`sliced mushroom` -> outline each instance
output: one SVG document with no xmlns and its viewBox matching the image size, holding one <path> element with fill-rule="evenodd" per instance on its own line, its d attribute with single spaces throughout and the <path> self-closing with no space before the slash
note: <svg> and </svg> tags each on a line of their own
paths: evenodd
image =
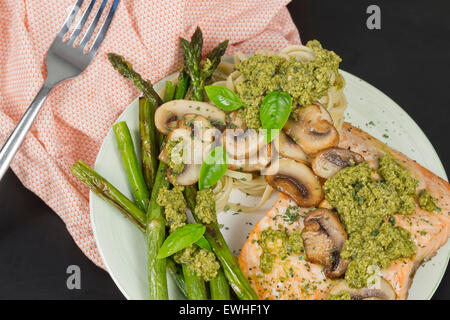
<svg viewBox="0 0 450 320">
<path fill-rule="evenodd" d="M 183 171 L 175 175 L 171 167 L 167 168 L 167 176 L 169 180 L 172 184 L 187 185 L 191 185 L 195 183 L 198 179 L 199 175 L 199 167 L 197 171 L 197 169 L 195 164 L 184 163 Z M 183 142 L 188 142 L 191 138 L 192 133 L 190 127 L 183 127 L 175 129 L 169 133 L 168 140 L 175 140 L 182 139 Z M 166 145 L 162 150 L 159 156 L 160 160 L 166 163 L 169 161 L 169 157 L 167 153 Z M 187 147 L 183 147 L 183 152 L 189 148 Z M 184 158 L 182 162 L 188 162 Z"/>
<path fill-rule="evenodd" d="M 184 115 L 189 114 L 195 114 L 200 115 L 209 120 L 211 124 L 222 130 L 225 124 L 225 113 L 215 106 L 208 103 L 188 100 L 172 100 L 158 107 L 155 113 L 155 123 L 157 130 L 166 136 L 171 130 L 170 123 L 176 121 L 181 120 Z"/>
<path fill-rule="evenodd" d="M 246 130 L 247 128 L 247 126 L 244 120 L 240 117 L 239 116 L 237 111 L 234 111 L 226 115 L 226 122 L 227 128 L 234 129 L 239 129 Z"/>
<path fill-rule="evenodd" d="M 223 140 L 223 144 L 225 149 L 229 155 L 233 158 L 238 160 L 248 158 L 250 158 L 258 152 L 266 143 L 265 135 L 257 130 L 251 129 L 246 130 L 238 129 L 228 129 L 224 131 Z"/>
<path fill-rule="evenodd" d="M 158 161 L 159 160 L 167 164 L 169 160 L 167 156 L 166 148 L 163 148 L 160 153 L 158 157 Z"/>
<path fill-rule="evenodd" d="M 292 159 L 296 161 L 308 164 L 311 162 L 311 157 L 303 151 L 301 147 L 291 138 L 282 131 L 278 134 L 278 137 L 274 139 L 274 145 L 280 155 L 286 158 Z"/>
<path fill-rule="evenodd" d="M 345 280 L 338 280 L 332 288 L 329 293 L 331 295 L 337 295 L 343 292 L 348 292 L 352 300 L 396 300 L 396 294 L 389 282 L 384 279 L 380 277 L 379 285 L 375 286 L 372 288 L 361 288 L 359 289 L 355 288 L 351 288 Z"/>
<path fill-rule="evenodd" d="M 171 184 L 176 185 L 189 186 L 194 184 L 198 181 L 200 174 L 201 165 L 195 164 L 188 164 L 190 165 L 186 165 L 181 173 L 176 175 L 172 173 L 172 172 L 171 168 L 168 168 L 166 174 L 169 181 Z"/>
<path fill-rule="evenodd" d="M 302 233 L 307 259 L 312 262 L 324 265 L 325 269 L 325 275 L 330 278 L 337 278 L 343 275 L 347 268 L 349 261 L 340 257 L 340 254 L 345 241 L 347 240 L 347 235 L 337 215 L 332 210 L 320 208 L 312 211 L 308 213 L 304 220 L 304 228 Z"/>
<path fill-rule="evenodd" d="M 272 152 L 271 144 L 266 144 L 255 154 L 251 157 L 237 160 L 232 158 L 233 157 L 228 157 L 228 168 L 232 170 L 240 170 L 244 172 L 259 172 L 267 167 L 270 163 L 273 157 Z"/>
<path fill-rule="evenodd" d="M 314 104 L 307 107 L 298 109 L 297 113 L 298 121 L 290 119 L 285 124 L 284 129 L 287 135 L 291 137 L 307 154 L 312 155 L 322 150 L 333 146 L 337 146 L 339 142 L 339 133 L 333 125 L 332 119 L 327 110 L 318 104 Z"/>
<path fill-rule="evenodd" d="M 364 158 L 359 154 L 350 150 L 337 147 L 333 147 L 322 151 L 316 154 L 312 161 L 312 168 L 315 174 L 323 178 L 328 179 L 335 175 L 338 171 L 344 168 L 363 162 Z"/>
<path fill-rule="evenodd" d="M 171 131 L 168 136 L 168 140 L 175 140 L 182 139 L 186 145 L 183 147 L 183 157 L 184 167 L 182 172 L 175 174 L 171 168 L 167 168 L 167 177 L 172 184 L 185 185 L 192 185 L 198 181 L 202 161 L 206 155 L 211 149 L 213 141 L 213 136 L 209 134 L 208 130 L 211 126 L 210 122 L 202 116 L 195 114 L 185 114 L 182 120 L 178 120 L 176 128 Z M 161 161 L 168 162 L 168 157 L 166 147 L 164 147 L 160 154 L 159 158 Z"/>
<path fill-rule="evenodd" d="M 304 164 L 290 159 L 281 159 L 272 163 L 265 173 L 265 178 L 269 185 L 292 198 L 298 205 L 305 207 L 312 207 L 317 205 L 323 198 L 323 191 L 320 183 L 310 168 Z"/>
<path fill-rule="evenodd" d="M 204 143 L 210 143 L 214 139 L 214 135 L 217 131 L 206 118 L 200 115 L 196 114 L 185 114 L 180 121 L 179 119 L 178 124 L 177 122 L 178 128 L 186 128 L 191 130 L 192 135 L 191 139 L 194 138 L 200 140 L 208 137 Z M 170 132 L 169 135 L 170 137 Z"/>
</svg>

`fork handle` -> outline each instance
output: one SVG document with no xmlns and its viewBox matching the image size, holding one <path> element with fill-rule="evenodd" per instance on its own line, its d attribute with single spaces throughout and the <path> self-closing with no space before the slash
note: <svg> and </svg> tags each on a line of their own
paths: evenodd
<svg viewBox="0 0 450 320">
<path fill-rule="evenodd" d="M 53 85 L 48 84 L 46 81 L 39 91 L 15 128 L 0 151 L 0 180 L 1 180 L 9 167 L 11 162 L 21 145 L 32 125 L 43 105 L 46 99 L 53 87 Z"/>
</svg>

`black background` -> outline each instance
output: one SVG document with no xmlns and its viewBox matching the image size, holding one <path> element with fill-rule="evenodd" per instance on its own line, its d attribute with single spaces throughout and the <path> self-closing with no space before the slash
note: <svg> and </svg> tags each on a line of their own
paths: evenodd
<svg viewBox="0 0 450 320">
<path fill-rule="evenodd" d="M 447 171 L 450 161 L 448 143 L 450 75 L 450 2 L 445 0 L 420 1 L 402 0 L 376 1 L 354 0 L 296 0 L 288 6 L 304 43 L 308 40 L 318 38 L 324 46 L 337 52 L 344 59 L 341 68 L 367 81 L 385 93 L 405 109 L 424 131 L 436 149 Z M 0 299 L 124 299 L 107 273 L 90 262 L 76 246 L 62 222 L 39 198 L 23 187 L 14 174 L 10 170 L 0 183 Z M 366 9 L 372 3 L 381 7 L 382 30 L 368 30 L 366 26 Z M 68 290 L 66 286 L 66 270 L 69 265 L 78 265 L 81 269 L 81 290 Z M 433 299 L 450 299 L 450 271 L 448 270 Z"/>
</svg>

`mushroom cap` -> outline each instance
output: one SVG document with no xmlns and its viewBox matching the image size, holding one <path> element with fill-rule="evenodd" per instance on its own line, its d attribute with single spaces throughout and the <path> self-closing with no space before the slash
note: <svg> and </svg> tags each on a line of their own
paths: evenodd
<svg viewBox="0 0 450 320">
<path fill-rule="evenodd" d="M 244 172 L 259 172 L 267 167 L 271 162 L 273 157 L 272 152 L 272 148 L 271 144 L 265 144 L 258 152 L 249 158 L 239 159 L 233 159 L 232 157 L 228 157 L 228 168 L 232 170 L 240 170 Z"/>
<path fill-rule="evenodd" d="M 185 100 L 173 100 L 163 104 L 157 108 L 154 116 L 156 129 L 163 134 L 166 135 L 170 132 L 171 128 L 169 124 L 174 121 L 181 120 L 184 115 L 189 114 L 195 114 L 200 115 L 207 119 L 213 125 L 217 126 L 222 129 L 225 124 L 225 113 L 214 105 L 204 102 Z"/>
<path fill-rule="evenodd" d="M 291 137 L 307 154 L 312 155 L 322 150 L 333 146 L 337 146 L 339 142 L 339 133 L 333 125 L 333 121 L 328 111 L 319 104 L 315 104 L 302 108 L 298 108 L 297 114 L 298 122 L 291 119 L 288 120 L 283 128 L 287 135 Z"/>
<path fill-rule="evenodd" d="M 301 147 L 291 138 L 282 131 L 280 131 L 279 135 L 273 140 L 274 146 L 280 155 L 286 158 L 292 159 L 296 161 L 308 164 L 311 162 L 311 157 L 303 151 Z"/>
<path fill-rule="evenodd" d="M 361 288 L 359 289 L 355 288 L 351 288 L 346 281 L 342 279 L 335 282 L 334 286 L 330 290 L 329 294 L 336 295 L 344 291 L 348 292 L 350 295 L 352 300 L 396 300 L 396 294 L 390 283 L 381 277 L 380 278 L 379 286 L 371 288 Z"/>
<path fill-rule="evenodd" d="M 347 235 L 337 215 L 332 210 L 320 208 L 308 213 L 304 220 L 304 227 L 302 233 L 307 259 L 312 262 L 324 265 L 325 269 L 325 275 L 329 278 L 337 278 L 343 275 L 347 268 L 349 261 L 341 258 L 340 255 L 343 245 L 347 239 Z"/>
<path fill-rule="evenodd" d="M 328 179 L 335 175 L 338 171 L 344 168 L 363 162 L 364 158 L 359 154 L 350 150 L 337 147 L 332 147 L 321 151 L 315 155 L 312 161 L 312 168 L 315 174 L 323 178 Z"/>
<path fill-rule="evenodd" d="M 302 163 L 289 159 L 281 159 L 272 163 L 265 173 L 265 178 L 269 185 L 292 198 L 298 205 L 305 207 L 312 207 L 317 205 L 323 198 L 323 191 L 320 182 L 309 167 Z"/>
<path fill-rule="evenodd" d="M 266 139 L 263 133 L 253 129 L 244 130 L 240 129 L 226 129 L 223 135 L 223 144 L 225 149 L 229 155 L 233 158 L 238 160 L 248 158 L 246 159 L 250 158 L 258 152 L 266 143 Z"/>
</svg>

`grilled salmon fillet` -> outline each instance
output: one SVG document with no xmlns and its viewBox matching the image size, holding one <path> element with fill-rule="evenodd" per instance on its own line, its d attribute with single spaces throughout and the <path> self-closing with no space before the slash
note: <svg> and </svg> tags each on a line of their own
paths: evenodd
<svg viewBox="0 0 450 320">
<path fill-rule="evenodd" d="M 435 255 L 437 250 L 448 241 L 450 233 L 450 184 L 399 152 L 394 150 L 362 130 L 345 123 L 341 134 L 339 147 L 347 148 L 362 155 L 374 170 L 378 167 L 378 159 L 388 153 L 410 170 L 412 176 L 419 181 L 418 190 L 427 189 L 436 200 L 436 204 L 441 208 L 441 213 L 432 213 L 422 210 L 417 204 L 415 213 L 409 216 L 395 215 L 396 224 L 404 228 L 410 232 L 417 247 L 416 253 L 412 259 L 400 259 L 395 261 L 387 268 L 381 270 L 381 276 L 392 285 L 398 299 L 406 299 L 416 270 L 422 263 Z M 308 300 L 326 299 L 333 282 L 325 277 L 323 266 L 308 262 L 303 255 L 290 254 L 284 261 L 277 257 L 270 273 L 263 273 L 260 268 L 260 257 L 263 251 L 258 243 L 262 232 L 270 227 L 276 230 L 281 225 L 289 231 L 303 229 L 303 218 L 311 208 L 301 208 L 296 220 L 286 218 L 286 211 L 297 204 L 281 193 L 274 205 L 269 211 L 255 226 L 241 250 L 239 258 L 240 267 L 261 299 L 291 299 Z"/>
</svg>

